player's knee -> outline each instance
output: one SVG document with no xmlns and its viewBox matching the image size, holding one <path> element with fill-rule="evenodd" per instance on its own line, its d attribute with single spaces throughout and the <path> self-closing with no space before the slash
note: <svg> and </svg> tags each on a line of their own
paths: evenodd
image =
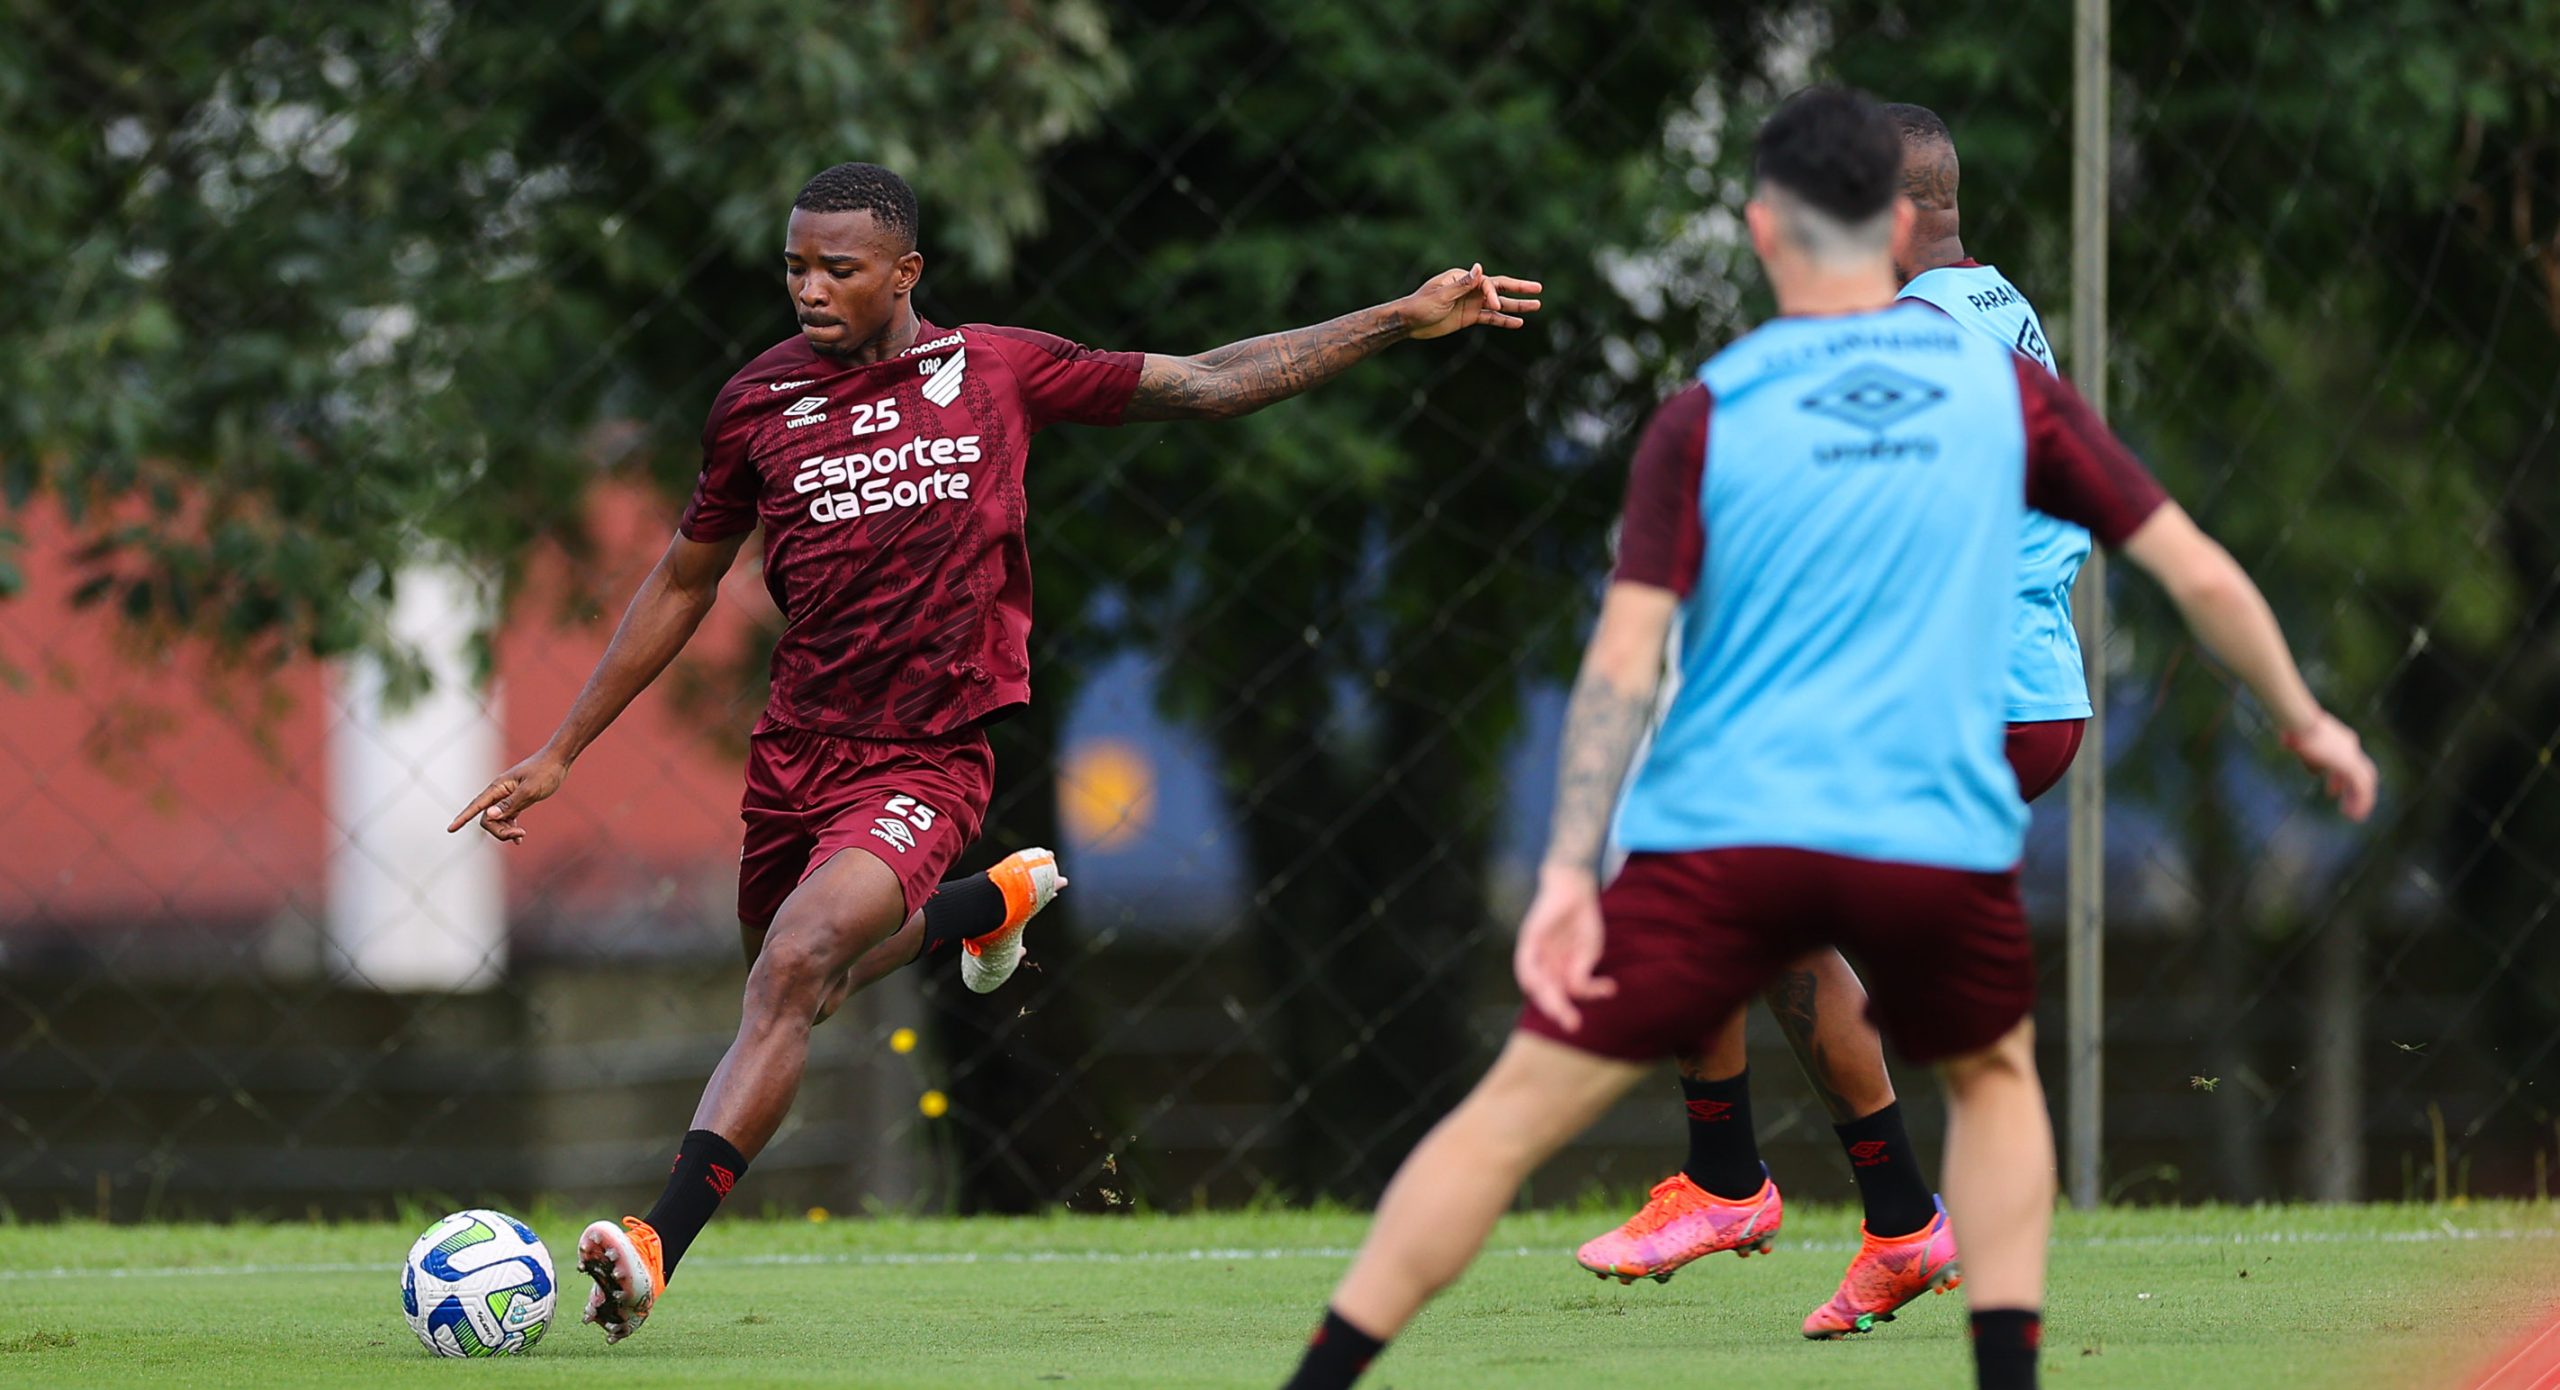
<svg viewBox="0 0 2560 1390">
<path fill-rule="evenodd" d="M 1939 1069 L 1950 1089 L 1960 1094 L 1984 1085 L 2011 1085 L 2036 1082 L 2032 1019 L 2024 1019 L 1988 1046 L 1943 1061 Z"/>
<path fill-rule="evenodd" d="M 806 1021 L 816 1018 L 834 968 L 833 953 L 822 934 L 811 932 L 784 932 L 768 938 L 749 973 L 746 1005 L 750 1013 L 769 1012 Z"/>
</svg>

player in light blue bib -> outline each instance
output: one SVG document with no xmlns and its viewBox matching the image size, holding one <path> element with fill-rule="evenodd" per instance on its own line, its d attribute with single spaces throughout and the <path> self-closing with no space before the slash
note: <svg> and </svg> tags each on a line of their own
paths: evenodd
<svg viewBox="0 0 2560 1390">
<path fill-rule="evenodd" d="M 2034 970 L 2014 869 L 2025 812 L 2003 752 L 2002 708 L 2020 526 L 2027 507 L 2078 522 L 2160 579 L 2199 637 L 2257 692 L 2290 747 L 2357 819 L 2370 813 L 2376 774 L 2351 731 L 2319 708 L 2254 584 L 2175 505 L 2069 387 L 2042 367 L 1916 303 L 1897 303 L 1893 253 L 1908 247 L 1915 211 L 1899 191 L 1902 151 L 1893 120 L 1863 95 L 1822 88 L 1792 98 L 1760 131 L 1746 224 L 1783 316 L 1728 347 L 1656 411 L 1635 453 L 1615 573 L 1567 713 L 1550 841 L 1513 958 L 1527 1006 L 1488 1075 L 1405 1161 L 1289 1385 L 1296 1390 L 1345 1388 L 1476 1252 L 1531 1171 L 1605 1112 L 1655 1061 L 1691 1052 L 1806 957 L 1838 947 L 1871 967 L 1875 1023 L 1914 1061 L 1940 1063 L 1949 1094 L 1948 1202 L 1899 1252 L 1933 1288 L 1954 1283 L 1952 1223 L 1961 1223 L 1978 1390 L 2034 1390 L 2053 1180 L 2053 1136 L 2032 1053 Z M 1768 1248 L 1781 1208 L 1765 1173 L 1735 1192 L 1692 1191 L 1676 1212 L 1743 1254 Z M 1633 852 L 1603 892 L 1599 875 L 1609 821 L 1654 709 L 1667 658 L 1681 677 L 1625 801 L 1618 839 Z"/>
<path fill-rule="evenodd" d="M 1832 1298 L 1805 1318 L 1804 1335 L 1824 1339 L 1867 1330 L 1930 1287 L 1940 1269 L 1906 1247 L 1949 1242 L 1867 1014 L 1867 992 L 1837 952 L 1826 952 L 1787 971 L 1766 998 L 1773 1015 L 1827 1111 L 1859 1189 L 1864 1216 L 1861 1245 Z M 1738 1015 L 1705 1049 L 1677 1059 L 1690 1150 L 1679 1172 L 1658 1185 L 1637 1213 L 1577 1251 L 1583 1267 L 1622 1279 L 1663 1278 L 1696 1259 L 1746 1244 L 1756 1233 L 1704 1219 L 1702 1197 L 1750 1195 L 1766 1181 L 1751 1120 L 1745 1031 Z M 2030 510 L 2017 529 L 2018 567 L 2007 608 L 2002 679 L 1996 712 L 1981 716 L 2006 722 L 2005 750 L 2016 793 L 2003 803 L 2002 823 L 2059 782 L 2077 752 L 2090 707 L 2068 600 L 2091 541 L 2086 529 Z M 2028 360 L 2050 375 L 2051 350 L 2034 307 L 1998 270 L 1970 259 L 1959 233 L 1957 153 L 1942 121 L 1924 107 L 1888 105 L 1902 141 L 1902 192 L 1915 208 L 1911 244 L 1897 259 L 1901 303 L 1910 313 L 1954 331 L 1987 361 Z M 1876 783 L 1843 763 L 1817 806 L 1780 809 L 1777 816 L 1858 820 L 1869 852 L 1884 859 L 1928 857 L 1913 833 L 1922 819 L 1871 815 Z M 1638 781 L 1638 801 L 1620 827 L 1641 836 L 1664 833 Z M 1685 769 L 1703 778 L 1731 777 L 1721 756 L 1710 756 Z M 1894 405 L 1887 385 L 1870 385 L 1864 407 L 1879 415 Z M 1763 835 L 1774 827 L 1769 806 L 1756 803 L 1741 814 Z M 1874 700 L 1882 688 L 1862 683 L 1839 698 Z M 1987 418 L 1969 402 L 1951 402 L 1968 422 Z M 1709 372 L 1740 370 L 1729 351 Z M 1788 329 L 1772 324 L 1745 343 Z M 1679 775 L 1658 762 L 1649 775 Z"/>
</svg>

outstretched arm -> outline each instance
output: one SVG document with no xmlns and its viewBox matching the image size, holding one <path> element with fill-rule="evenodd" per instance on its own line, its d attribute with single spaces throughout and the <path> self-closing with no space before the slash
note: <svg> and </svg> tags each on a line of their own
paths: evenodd
<svg viewBox="0 0 2560 1390">
<path fill-rule="evenodd" d="M 1247 339 L 1189 357 L 1146 354 L 1139 382 L 1123 417 L 1127 421 L 1234 418 L 1307 391 L 1399 340 L 1434 338 L 1478 323 L 1517 329 L 1525 322 L 1519 315 L 1538 310 L 1541 283 L 1485 274 L 1480 267 L 1444 272 L 1403 298 L 1308 327 Z"/>
<path fill-rule="evenodd" d="M 2364 821 L 2374 806 L 2378 773 L 2353 730 L 2322 709 L 2303 679 L 2276 618 L 2259 589 L 2237 562 L 2173 502 L 2161 505 L 2122 545 L 2123 553 L 2160 582 L 2197 638 L 2240 677 L 2274 717 L 2285 746 L 2318 776 L 2350 820 Z"/>
<path fill-rule="evenodd" d="M 2285 746 L 2315 773 L 2349 819 L 2362 821 L 2373 809 L 2379 774 L 2353 731 L 2322 709 L 2303 680 L 2273 613 L 2258 588 L 2227 551 L 2203 532 L 2162 490 L 2068 384 L 2022 356 L 2015 363 L 2028 432 L 2028 502 L 2039 510 L 2086 526 L 2101 543 L 2120 551 L 2161 583 L 2196 636 L 2252 689 L 2276 722 Z"/>
<path fill-rule="evenodd" d="M 500 775 L 448 825 L 450 834 L 477 817 L 489 835 L 507 843 L 521 842 L 527 832 L 516 820 L 524 810 L 558 791 L 572 763 L 665 668 L 695 632 L 716 599 L 719 585 L 745 540 L 744 532 L 718 541 L 697 543 L 679 533 L 638 590 L 598 664 L 545 747 Z"/>
<path fill-rule="evenodd" d="M 1550 837 L 1536 892 L 1515 945 L 1515 976 L 1529 1002 L 1570 1030 L 1579 1028 L 1577 1001 L 1608 997 L 1615 983 L 1595 976 L 1603 942 L 1598 902 L 1600 862 L 1627 769 L 1652 719 L 1667 639 L 1680 598 L 1668 589 L 1623 580 L 1612 584 L 1567 709 Z"/>
</svg>

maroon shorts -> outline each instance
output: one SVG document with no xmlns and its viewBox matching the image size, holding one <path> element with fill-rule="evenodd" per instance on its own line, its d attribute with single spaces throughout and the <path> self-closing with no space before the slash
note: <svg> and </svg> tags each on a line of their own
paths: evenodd
<svg viewBox="0 0 2560 1390">
<path fill-rule="evenodd" d="M 2006 734 L 2006 753 L 2020 787 L 2022 800 L 2032 803 L 2057 784 L 2069 769 L 2082 743 L 2087 722 L 2085 718 L 2008 724 Z"/>
<path fill-rule="evenodd" d="M 1745 847 L 1632 855 L 1600 897 L 1606 937 L 1598 974 L 1615 982 L 1614 996 L 1581 1004 L 1582 1026 L 1572 1033 L 1532 1006 L 1524 1006 L 1518 1027 L 1580 1050 L 1633 1062 L 1701 1052 L 1728 1017 L 1766 989 L 1790 964 L 1823 947 L 1839 948 L 1857 964 L 1870 992 L 1869 1017 L 1906 1057 L 1928 1063 L 1979 1050 L 2000 1038 L 2032 1008 L 2036 978 L 2014 870 L 1982 872 L 1859 859 L 1793 848 Z"/>
<path fill-rule="evenodd" d="M 751 735 L 741 813 L 745 828 L 740 865 L 738 912 L 742 925 L 767 928 L 791 891 L 841 849 L 861 849 L 880 859 L 899 879 L 909 913 L 920 907 L 961 852 L 978 835 L 992 791 L 993 761 L 984 732 L 974 729 L 924 741 L 875 741 L 818 734 L 765 721 Z"/>
</svg>

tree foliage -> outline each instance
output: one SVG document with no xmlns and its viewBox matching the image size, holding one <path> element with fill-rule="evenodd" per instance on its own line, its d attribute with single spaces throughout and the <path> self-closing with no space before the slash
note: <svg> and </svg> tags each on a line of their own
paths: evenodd
<svg viewBox="0 0 2560 1390">
<path fill-rule="evenodd" d="M 801 181 L 825 163 L 861 157 L 901 167 L 920 186 L 945 274 L 993 276 L 1046 208 L 1031 159 L 1088 126 L 1125 78 L 1091 1 L 845 6 L 783 0 L 706 7 L 624 0 L 573 13 L 543 6 L 187 4 L 64 7 L 10 0 L 0 56 L 0 164 L 11 170 L 11 214 L 1 221 L 0 484 L 13 511 L 50 495 L 92 542 L 93 598 L 266 655 L 380 647 L 382 599 L 404 560 L 427 549 L 506 570 L 541 536 L 574 540 L 581 493 L 599 470 L 633 462 L 681 479 L 709 396 L 727 372 L 788 328 L 773 271 L 781 219 Z"/>
</svg>

